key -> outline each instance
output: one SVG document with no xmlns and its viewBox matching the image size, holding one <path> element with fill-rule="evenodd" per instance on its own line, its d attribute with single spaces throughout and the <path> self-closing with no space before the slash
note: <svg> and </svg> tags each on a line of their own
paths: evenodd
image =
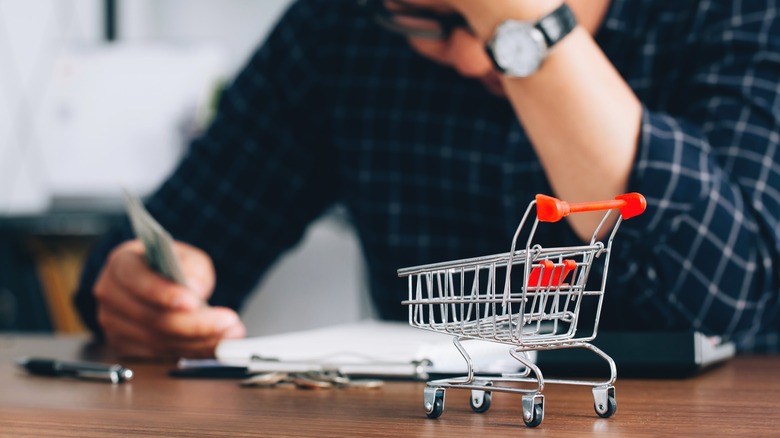
<svg viewBox="0 0 780 438">
<path fill-rule="evenodd" d="M 373 379 L 350 379 L 348 384 L 344 387 L 350 388 L 361 389 L 374 389 L 382 387 L 385 381 Z"/>
<path fill-rule="evenodd" d="M 345 386 L 349 384 L 350 380 L 348 377 L 340 375 L 334 372 L 311 372 L 307 373 L 307 377 L 317 380 L 325 382 L 329 382 L 335 386 Z"/>
<path fill-rule="evenodd" d="M 290 376 L 290 381 L 295 384 L 298 388 L 305 389 L 324 389 L 333 387 L 334 385 L 329 381 L 323 380 L 320 374 L 314 377 L 313 373 L 295 373 Z"/>
<path fill-rule="evenodd" d="M 288 373 L 284 372 L 271 372 L 267 373 L 257 374 L 239 382 L 241 386 L 252 386 L 271 387 L 288 380 L 290 377 Z"/>
<path fill-rule="evenodd" d="M 324 372 L 322 373 L 307 373 L 312 379 L 328 382 L 337 387 L 344 388 L 380 388 L 384 383 L 383 381 L 374 379 L 354 379 L 332 372 Z"/>
</svg>

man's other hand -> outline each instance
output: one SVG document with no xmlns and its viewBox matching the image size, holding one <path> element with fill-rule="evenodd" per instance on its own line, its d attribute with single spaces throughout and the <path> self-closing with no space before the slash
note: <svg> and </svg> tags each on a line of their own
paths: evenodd
<svg viewBox="0 0 780 438">
<path fill-rule="evenodd" d="M 215 277 L 213 265 L 208 255 L 199 249 L 181 242 L 175 242 L 174 249 L 187 279 L 187 285 L 180 285 L 165 279 L 151 270 L 145 262 L 143 245 L 137 239 L 120 244 L 111 252 L 94 287 L 94 292 L 98 305 L 98 320 L 103 329 L 107 344 L 121 356 L 148 358 L 213 357 L 216 345 L 222 339 L 243 337 L 247 331 L 234 310 L 223 307 L 210 307 L 205 304 L 214 289 Z"/>
</svg>

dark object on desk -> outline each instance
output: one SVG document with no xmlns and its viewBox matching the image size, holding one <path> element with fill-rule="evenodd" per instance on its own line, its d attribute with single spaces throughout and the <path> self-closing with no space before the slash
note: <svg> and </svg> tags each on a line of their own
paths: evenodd
<svg viewBox="0 0 780 438">
<path fill-rule="evenodd" d="M 214 359 L 180 359 L 176 369 L 169 370 L 169 376 L 173 377 L 188 378 L 232 379 L 245 379 L 252 375 L 249 371 L 247 366 L 226 364 Z"/>
<path fill-rule="evenodd" d="M 222 379 L 243 379 L 251 376 L 246 367 L 234 366 L 225 366 L 223 367 L 184 368 L 184 369 L 177 368 L 169 370 L 169 376 L 183 378 L 199 378 Z"/>
<path fill-rule="evenodd" d="M 69 362 L 52 359 L 36 358 L 22 358 L 17 360 L 17 364 L 31 374 L 38 375 L 56 377 L 70 377 L 91 380 L 99 380 L 114 383 L 121 383 L 131 380 L 133 376 L 133 371 L 118 364 L 108 364 L 93 362 Z"/>
<path fill-rule="evenodd" d="M 698 332 L 599 332 L 593 344 L 611 356 L 617 365 L 618 377 L 661 378 L 678 378 L 689 377 L 735 356 L 734 343 L 722 342 L 716 337 L 708 337 Z M 546 376 L 598 376 L 608 374 L 608 369 L 605 363 L 593 353 L 582 348 L 553 349 L 539 352 L 537 362 Z"/>
</svg>

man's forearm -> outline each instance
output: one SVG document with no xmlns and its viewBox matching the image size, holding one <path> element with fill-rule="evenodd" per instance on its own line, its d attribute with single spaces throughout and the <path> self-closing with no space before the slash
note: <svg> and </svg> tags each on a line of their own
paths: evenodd
<svg viewBox="0 0 780 438">
<path fill-rule="evenodd" d="M 594 31 L 609 2 L 600 1 L 592 3 L 593 9 L 575 11 L 577 18 L 586 25 L 579 26 L 555 45 L 539 70 L 525 78 L 503 78 L 504 89 L 522 125 L 533 145 L 556 196 L 571 201 L 610 199 L 616 195 L 625 192 L 636 152 L 641 122 L 642 105 L 632 91 L 598 46 L 587 29 Z M 465 15 L 477 36 L 486 41 L 491 37 L 497 25 L 507 19 L 537 20 L 562 4 L 561 0 L 504 0 L 493 2 L 473 2 L 453 0 Z M 575 215 L 570 218 L 571 224 L 580 237 L 588 239 L 600 219 L 601 215 Z"/>
</svg>

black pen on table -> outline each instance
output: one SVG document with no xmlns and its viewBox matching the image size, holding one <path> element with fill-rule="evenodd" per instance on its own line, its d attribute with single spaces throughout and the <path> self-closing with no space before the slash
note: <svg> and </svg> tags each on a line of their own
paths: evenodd
<svg viewBox="0 0 780 438">
<path fill-rule="evenodd" d="M 98 380 L 114 383 L 121 383 L 131 380 L 133 376 L 133 371 L 118 364 L 108 364 L 93 362 L 72 362 L 46 358 L 25 358 L 17 359 L 17 364 L 31 374 L 47 376 L 62 377 L 72 377 L 81 379 Z"/>
</svg>

